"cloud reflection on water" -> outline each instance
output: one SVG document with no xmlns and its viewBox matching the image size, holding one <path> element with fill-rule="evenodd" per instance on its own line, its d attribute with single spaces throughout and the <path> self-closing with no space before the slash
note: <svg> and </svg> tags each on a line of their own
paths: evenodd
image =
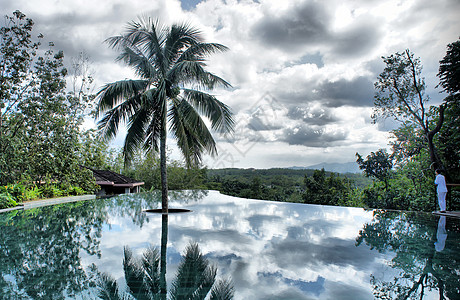
<svg viewBox="0 0 460 300">
<path fill-rule="evenodd" d="M 232 278 L 235 285 L 235 299 L 283 299 L 282 295 L 302 299 L 333 299 L 333 293 L 355 290 L 366 298 L 373 297 L 369 284 L 369 274 L 382 255 L 369 252 L 367 247 L 355 247 L 355 237 L 364 224 L 372 219 L 372 213 L 362 209 L 293 204 L 246 200 L 222 195 L 215 191 L 211 191 L 196 201 L 189 199 L 188 203 L 171 199 L 171 207 L 180 207 L 190 209 L 192 213 L 178 214 L 171 214 L 169 220 L 168 255 L 168 278 L 171 279 L 177 267 L 179 253 L 191 242 L 197 242 L 202 250 L 204 255 L 217 265 L 219 275 Z M 110 217 L 111 224 L 117 224 L 116 228 L 109 229 L 105 227 L 101 240 L 102 261 L 91 261 L 99 265 L 103 261 L 102 268 L 104 272 L 122 275 L 122 271 L 119 257 L 122 246 L 127 245 L 140 253 L 147 242 L 157 246 L 160 242 L 161 228 L 161 215 L 149 214 L 148 219 L 141 228 L 125 216 Z M 120 233 L 119 227 L 124 228 Z"/>
</svg>

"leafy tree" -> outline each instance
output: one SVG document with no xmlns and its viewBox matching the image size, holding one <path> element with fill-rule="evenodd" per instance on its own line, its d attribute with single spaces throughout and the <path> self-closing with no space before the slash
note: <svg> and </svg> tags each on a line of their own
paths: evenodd
<svg viewBox="0 0 460 300">
<path fill-rule="evenodd" d="M 130 22 L 125 33 L 106 40 L 112 47 L 122 51 L 118 58 L 134 69 L 140 80 L 123 80 L 108 84 L 102 88 L 98 95 L 99 101 L 96 111 L 98 116 L 105 115 L 98 123 L 103 135 L 107 139 L 114 137 L 120 124 L 127 121 L 128 129 L 123 148 L 123 152 L 126 163 L 131 160 L 136 149 L 142 146 L 144 150 L 153 151 L 159 149 L 160 157 L 162 201 L 163 212 L 167 214 L 168 206 L 167 192 L 166 141 L 168 127 L 177 139 L 177 143 L 188 165 L 200 163 L 202 152 L 207 151 L 213 155 L 217 152 L 215 141 L 200 115 L 200 112 L 210 120 L 212 129 L 224 133 L 231 132 L 233 125 L 233 119 L 229 108 L 213 96 L 194 88 L 203 88 L 210 90 L 218 86 L 228 87 L 231 85 L 221 78 L 205 70 L 205 60 L 208 55 L 227 50 L 224 45 L 213 43 L 205 43 L 198 30 L 186 24 L 174 25 L 166 27 L 149 18 L 142 18 L 137 22 Z"/>
<path fill-rule="evenodd" d="M 392 156 L 394 159 L 396 165 L 402 165 L 407 163 L 414 159 L 414 157 L 420 156 L 426 148 L 425 145 L 425 140 L 421 131 L 415 124 L 409 122 L 403 124 L 398 128 L 391 131 L 391 133 L 395 138 L 388 143 L 392 146 Z"/>
<path fill-rule="evenodd" d="M 374 84 L 377 91 L 374 100 L 374 112 L 373 116 L 374 122 L 380 118 L 386 118 L 390 117 L 405 124 L 405 126 L 412 124 L 422 131 L 430 157 L 431 162 L 435 164 L 439 168 L 443 166 L 437 154 L 433 139 L 435 135 L 439 132 L 443 124 L 445 105 L 441 105 L 437 110 L 439 117 L 435 125 L 430 127 L 433 114 L 429 115 L 429 109 L 426 107 L 429 99 L 424 93 L 425 89 L 425 85 L 424 78 L 420 78 L 422 68 L 420 60 L 413 55 L 408 49 L 403 53 L 396 53 L 387 57 L 382 57 L 386 65 L 384 70 L 378 77 L 378 81 Z"/>
<path fill-rule="evenodd" d="M 83 166 L 96 169 L 109 169 L 112 163 L 110 160 L 111 154 L 107 143 L 99 138 L 96 130 L 91 129 L 81 134 L 79 143 L 79 147 L 80 161 Z"/>
<path fill-rule="evenodd" d="M 385 182 L 385 186 L 388 187 L 388 181 L 391 176 L 393 164 L 391 155 L 388 154 L 385 149 L 381 149 L 376 152 L 372 152 L 367 156 L 365 161 L 359 153 L 356 153 L 357 158 L 357 162 L 361 170 L 363 170 L 364 175 L 368 177 L 373 177 L 381 181 Z"/>
<path fill-rule="evenodd" d="M 455 94 L 460 92 L 460 40 L 455 41 L 447 46 L 447 52 L 443 59 L 440 62 L 439 72 L 437 75 L 440 79 L 440 83 L 444 89 L 446 91 L 451 94 Z"/>
<path fill-rule="evenodd" d="M 460 96 L 458 95 L 449 97 L 451 98 L 445 112 L 445 124 L 441 130 L 437 140 L 439 147 L 440 156 L 445 163 L 446 171 L 448 175 L 447 179 L 451 182 L 457 183 L 460 182 L 460 154 L 459 150 L 460 140 Z"/>
<path fill-rule="evenodd" d="M 306 190 L 304 197 L 304 202 L 307 203 L 327 205 L 339 205 L 345 202 L 343 199 L 346 198 L 350 188 L 343 179 L 338 176 L 334 173 L 330 173 L 329 177 L 327 177 L 324 168 L 320 170 L 315 170 L 313 175 L 309 177 L 305 176 L 305 180 Z"/>
<path fill-rule="evenodd" d="M 450 95 L 443 100 L 447 103 L 445 115 L 445 125 L 441 130 L 439 140 L 440 153 L 445 163 L 447 173 L 452 181 L 457 182 L 460 180 L 460 154 L 458 151 L 458 146 L 460 142 L 460 118 L 459 120 L 460 112 L 460 40 L 458 40 L 448 45 L 446 54 L 440 62 L 439 72 L 437 75 L 440 79 L 440 84 Z"/>
<path fill-rule="evenodd" d="M 80 102 L 80 98 L 73 93 L 66 93 L 66 78 L 68 72 L 63 63 L 64 55 L 62 51 L 54 52 L 53 43 L 49 43 L 49 49 L 43 52 L 40 41 L 44 35 L 39 35 L 38 42 L 33 42 L 31 34 L 34 22 L 19 11 L 15 11 L 12 17 L 6 16 L 6 25 L 0 29 L 0 141 L 0 183 L 5 184 L 25 178 L 38 182 L 49 181 L 56 181 L 83 186 L 92 190 L 95 186 L 91 171 L 80 168 L 79 153 L 79 142 L 80 126 L 85 108 L 85 103 Z"/>
</svg>

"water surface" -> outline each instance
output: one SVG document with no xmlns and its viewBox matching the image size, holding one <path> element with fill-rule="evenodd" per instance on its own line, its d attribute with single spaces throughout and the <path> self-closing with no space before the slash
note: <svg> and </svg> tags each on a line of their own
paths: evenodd
<svg viewBox="0 0 460 300">
<path fill-rule="evenodd" d="M 273 202 L 238 198 L 222 195 L 214 191 L 170 192 L 170 207 L 190 209 L 189 213 L 169 214 L 167 222 L 166 280 L 170 289 L 185 250 L 190 243 L 197 243 L 202 253 L 217 270 L 217 278 L 231 281 L 234 289 L 234 299 L 394 299 L 399 297 L 406 299 L 460 299 L 460 225 L 457 219 L 438 217 L 425 213 L 367 211 L 363 209 Z M 159 193 L 120 195 L 114 198 L 66 204 L 0 214 L 0 293 L 4 299 L 58 299 L 67 298 L 96 299 L 99 274 L 107 274 L 116 280 L 122 289 L 126 287 L 123 265 L 123 249 L 127 245 L 138 258 L 150 246 L 160 249 L 165 225 L 160 214 L 147 214 L 142 210 L 161 207 Z"/>
</svg>

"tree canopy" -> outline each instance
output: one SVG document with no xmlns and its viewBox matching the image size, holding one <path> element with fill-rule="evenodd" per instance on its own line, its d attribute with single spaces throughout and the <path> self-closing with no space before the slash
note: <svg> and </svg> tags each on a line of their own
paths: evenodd
<svg viewBox="0 0 460 300">
<path fill-rule="evenodd" d="M 55 50 L 51 41 L 44 50 L 43 41 L 44 37 L 41 33 L 36 39 L 32 37 L 33 21 L 20 11 L 15 11 L 12 16 L 5 16 L 6 23 L 0 30 L 0 171 L 0 183 L 5 184 L 24 179 L 35 182 L 52 181 L 82 185 L 91 190 L 95 185 L 91 172 L 80 168 L 80 127 L 85 109 L 86 102 L 72 92 L 66 92 L 66 78 L 68 71 L 63 64 L 64 52 Z"/>
</svg>

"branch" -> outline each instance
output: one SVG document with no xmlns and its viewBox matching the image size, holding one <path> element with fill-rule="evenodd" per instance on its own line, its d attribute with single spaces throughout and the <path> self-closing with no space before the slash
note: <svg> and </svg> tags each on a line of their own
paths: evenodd
<svg viewBox="0 0 460 300">
<path fill-rule="evenodd" d="M 409 111 L 411 115 L 413 115 L 416 119 L 421 125 L 424 130 L 426 131 L 426 128 L 423 122 L 423 119 L 418 115 L 413 110 L 407 101 L 406 101 L 398 87 L 397 83 L 395 78 L 393 78 L 393 86 L 397 93 L 399 98 Z"/>
<path fill-rule="evenodd" d="M 18 94 L 18 96 L 15 101 L 12 102 L 5 110 L 3 114 L 4 115 L 6 115 L 9 111 L 13 107 L 15 106 L 17 102 L 21 100 L 23 95 L 26 91 L 35 81 L 36 80 L 31 80 L 27 85 L 23 87 L 22 91 Z"/>
<path fill-rule="evenodd" d="M 422 112 L 421 122 L 423 125 L 423 121 L 425 118 L 425 110 L 423 102 L 423 98 L 420 90 L 417 84 L 416 77 L 417 79 L 416 74 L 415 65 L 412 59 L 411 59 L 409 50 L 406 50 L 406 54 L 411 66 L 412 75 L 413 83 L 414 87 L 417 92 L 418 97 Z"/>
<path fill-rule="evenodd" d="M 439 118 L 435 128 L 427 133 L 431 137 L 432 137 L 437 133 L 439 132 L 442 127 L 444 119 L 444 112 L 446 108 L 446 106 L 445 104 L 441 104 L 439 108 Z"/>
</svg>

